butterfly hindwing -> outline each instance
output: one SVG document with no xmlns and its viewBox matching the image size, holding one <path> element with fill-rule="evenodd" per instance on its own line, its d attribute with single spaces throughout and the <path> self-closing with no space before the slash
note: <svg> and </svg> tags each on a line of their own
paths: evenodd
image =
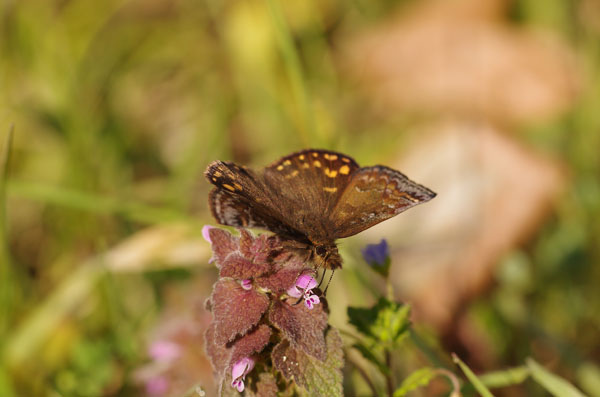
<svg viewBox="0 0 600 397">
<path fill-rule="evenodd" d="M 302 234 L 287 225 L 286 219 L 282 217 L 263 183 L 261 176 L 253 171 L 229 162 L 215 161 L 208 166 L 204 176 L 217 187 L 209 193 L 209 206 L 213 215 L 218 222 L 227 226 L 264 228 L 279 234 L 294 237 Z"/>
<path fill-rule="evenodd" d="M 237 227 L 252 228 L 261 228 L 270 230 L 275 233 L 292 238 L 296 238 L 300 234 L 291 228 L 285 223 L 269 214 L 268 210 L 257 204 L 248 202 L 245 198 L 231 193 L 222 189 L 214 188 L 209 194 L 209 205 L 212 215 L 220 224 Z"/>
</svg>

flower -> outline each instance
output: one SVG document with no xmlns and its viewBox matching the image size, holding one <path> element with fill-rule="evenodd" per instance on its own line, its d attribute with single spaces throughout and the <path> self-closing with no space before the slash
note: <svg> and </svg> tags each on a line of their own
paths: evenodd
<svg viewBox="0 0 600 397">
<path fill-rule="evenodd" d="M 250 279 L 245 279 L 241 281 L 241 285 L 244 290 L 250 290 L 252 287 L 252 283 Z"/>
<path fill-rule="evenodd" d="M 312 289 L 317 286 L 317 282 L 314 278 L 307 274 L 302 274 L 304 275 L 299 276 L 294 286 L 288 289 L 287 293 L 291 296 L 297 298 L 303 297 L 307 308 L 312 309 L 315 305 L 320 303 L 320 298 L 316 295 L 312 294 Z"/>
<path fill-rule="evenodd" d="M 169 387 L 169 383 L 166 377 L 162 376 L 154 376 L 146 381 L 145 388 L 146 386 L 146 391 L 147 395 L 152 396 L 159 396 L 163 395 L 168 391 Z"/>
<path fill-rule="evenodd" d="M 202 229 L 202 235 L 205 240 L 211 244 L 212 244 L 211 237 L 210 239 L 209 231 L 215 227 L 209 225 L 205 225 Z"/>
<path fill-rule="evenodd" d="M 178 358 L 181 354 L 181 347 L 176 343 L 172 342 L 168 340 L 159 340 L 154 342 L 153 342 L 149 348 L 149 355 L 156 361 L 165 362 L 169 363 Z"/>
<path fill-rule="evenodd" d="M 387 277 L 391 260 L 389 254 L 389 248 L 386 240 L 382 239 L 379 244 L 369 244 L 361 250 L 363 257 L 368 264 L 377 272 L 386 277 Z"/>
<path fill-rule="evenodd" d="M 244 383 L 245 377 L 254 367 L 255 363 L 254 359 L 248 357 L 244 357 L 235 363 L 232 368 L 232 381 L 231 386 L 235 388 L 241 393 L 245 387 Z"/>
</svg>

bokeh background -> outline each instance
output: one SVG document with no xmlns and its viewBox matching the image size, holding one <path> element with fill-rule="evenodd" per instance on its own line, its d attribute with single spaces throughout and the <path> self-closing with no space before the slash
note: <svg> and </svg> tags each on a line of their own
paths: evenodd
<svg viewBox="0 0 600 397">
<path fill-rule="evenodd" d="M 213 391 L 211 369 L 203 353 L 203 332 L 211 317 L 202 307 L 217 273 L 209 263 L 210 249 L 199 230 L 212 221 L 205 202 L 210 187 L 201 174 L 210 160 L 221 159 L 261 167 L 290 152 L 309 147 L 338 150 L 353 156 L 361 165 L 383 164 L 395 167 L 439 194 L 433 201 L 340 243 L 345 269 L 336 273 L 329 292 L 332 325 L 349 331 L 345 307 L 371 305 L 385 285 L 361 258 L 360 247 L 386 237 L 392 250 L 392 277 L 397 298 L 412 304 L 414 328 L 444 357 L 454 351 L 478 373 L 519 366 L 530 356 L 591 396 L 600 396 L 600 4 L 595 0 L 302 0 L 170 0 L 33 0 L 3 2 L 0 8 L 0 134 L 3 151 L 0 190 L 2 225 L 0 229 L 0 396 L 179 395 L 194 385 Z M 498 392 L 500 396 L 546 396 L 537 383 L 530 381 Z M 408 350 L 395 370 L 403 373 L 427 363 L 427 357 Z M 365 385 L 348 370 L 345 387 L 348 395 L 361 395 Z M 444 395 L 444 387 L 414 395 Z"/>
</svg>

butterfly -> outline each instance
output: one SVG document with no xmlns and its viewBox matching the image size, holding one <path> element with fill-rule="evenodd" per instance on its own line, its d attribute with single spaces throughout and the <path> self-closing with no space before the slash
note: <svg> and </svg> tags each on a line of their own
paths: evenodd
<svg viewBox="0 0 600 397">
<path fill-rule="evenodd" d="M 214 217 L 220 224 L 239 227 L 262 228 L 275 233 L 295 247 L 308 252 L 309 258 L 315 266 L 334 270 L 341 267 L 342 261 L 335 240 L 355 235 L 416 205 L 427 202 L 437 195 L 433 191 L 408 179 L 405 175 L 391 168 L 379 165 L 368 167 L 361 167 L 349 156 L 332 151 L 308 149 L 288 155 L 261 170 L 254 170 L 231 162 L 215 161 L 209 164 L 204 175 L 215 187 L 209 194 L 209 206 Z"/>
</svg>

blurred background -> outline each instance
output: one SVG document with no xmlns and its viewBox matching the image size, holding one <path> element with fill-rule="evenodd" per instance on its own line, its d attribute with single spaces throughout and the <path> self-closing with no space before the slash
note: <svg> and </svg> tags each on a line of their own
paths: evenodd
<svg viewBox="0 0 600 397">
<path fill-rule="evenodd" d="M 361 259 L 360 248 L 386 237 L 392 250 L 392 276 L 397 298 L 412 304 L 414 328 L 445 357 L 455 351 L 477 373 L 518 366 L 529 356 L 592 396 L 600 396 L 600 4 L 598 0 L 313 0 L 295 1 L 263 0 L 226 1 L 210 0 L 31 0 L 3 2 L 0 8 L 0 140 L 3 150 L 0 190 L 2 225 L 0 229 L 0 396 L 179 395 L 196 384 L 213 393 L 211 368 L 203 353 L 203 333 L 211 317 L 202 307 L 216 277 L 216 269 L 208 263 L 210 248 L 199 233 L 203 224 L 213 224 L 206 203 L 210 186 L 201 175 L 209 161 L 220 159 L 260 167 L 301 148 L 325 148 L 345 152 L 363 165 L 384 164 L 396 168 L 439 194 L 434 200 L 340 243 L 345 270 L 337 272 L 328 293 L 332 325 L 347 330 L 346 306 L 370 306 L 385 286 Z M 497 393 L 514 396 L 546 396 L 538 385 L 529 381 Z M 425 356 L 407 352 L 397 372 L 427 364 Z M 348 395 L 360 395 L 365 386 L 348 371 L 344 386 Z"/>
</svg>

